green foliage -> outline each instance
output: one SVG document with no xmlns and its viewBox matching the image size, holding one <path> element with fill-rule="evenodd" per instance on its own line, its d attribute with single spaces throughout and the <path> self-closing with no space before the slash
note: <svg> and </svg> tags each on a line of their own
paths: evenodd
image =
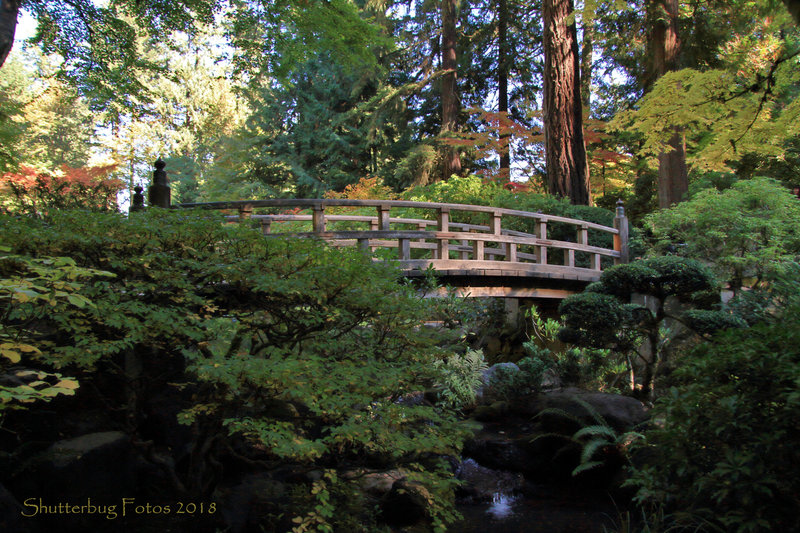
<svg viewBox="0 0 800 533">
<path fill-rule="evenodd" d="M 714 290 L 716 286 L 710 270 L 697 261 L 674 256 L 660 256 L 616 266 L 604 271 L 599 281 L 582 293 L 565 298 L 558 308 L 564 319 L 564 326 L 558 333 L 562 341 L 593 348 L 608 348 L 627 358 L 642 341 L 647 349 L 644 355 L 639 351 L 636 366 L 640 367 L 638 379 L 645 394 L 650 396 L 655 375 L 664 357 L 665 347 L 669 342 L 668 330 L 664 328 L 666 319 L 676 320 L 699 333 L 710 333 L 721 327 L 743 327 L 744 321 L 725 312 L 707 309 L 702 312 L 667 311 L 667 299 L 673 297 L 686 304 L 706 309 L 719 300 Z M 634 294 L 650 298 L 651 305 L 630 303 Z"/>
<path fill-rule="evenodd" d="M 535 436 L 532 442 L 542 439 L 555 436 L 564 438 L 568 441 L 562 451 L 569 447 L 577 447 L 580 451 L 580 457 L 578 465 L 572 471 L 573 476 L 604 465 L 612 456 L 615 460 L 621 458 L 628 462 L 630 461 L 630 446 L 644 437 L 641 433 L 634 431 L 619 431 L 610 426 L 608 422 L 601 416 L 593 406 L 577 396 L 573 400 L 592 420 L 593 424 L 586 424 L 583 418 L 564 409 L 552 408 L 544 409 L 538 413 L 536 417 L 556 416 L 570 421 L 580 428 L 570 436 L 566 436 L 559 433 L 549 433 Z"/>
<path fill-rule="evenodd" d="M 765 284 L 748 291 L 742 291 L 727 303 L 727 307 L 733 314 L 751 325 L 767 320 L 774 320 L 796 295 L 796 280 L 800 278 L 800 264 L 796 260 L 781 263 L 777 265 L 767 279 Z"/>
<path fill-rule="evenodd" d="M 647 217 L 646 224 L 651 232 L 654 249 L 660 253 L 671 250 L 680 255 L 709 263 L 718 275 L 729 282 L 734 290 L 738 290 L 750 278 L 760 281 L 782 262 L 800 253 L 800 232 L 796 221 L 800 218 L 800 201 L 776 181 L 766 178 L 754 178 L 737 182 L 724 191 L 709 189 L 700 192 L 690 200 Z"/>
<path fill-rule="evenodd" d="M 500 366 L 495 368 L 487 385 L 488 395 L 499 400 L 510 401 L 526 395 L 540 391 L 545 373 L 552 367 L 552 362 L 546 359 L 534 357 L 524 357 L 516 363 L 518 369 L 512 367 Z"/>
<path fill-rule="evenodd" d="M 90 155 L 95 124 L 85 99 L 80 96 L 77 90 L 54 76 L 56 60 L 43 55 L 37 48 L 13 54 L 0 71 L 0 87 L 3 95 L 0 100 L 0 137 L 3 141 L 0 151 L 0 171 L 15 169 L 21 164 L 54 171 L 63 165 L 77 167 L 86 165 Z"/>
<path fill-rule="evenodd" d="M 451 518 L 449 473 L 439 469 L 432 457 L 458 454 L 464 433 L 449 413 L 425 405 L 413 406 L 397 402 L 401 396 L 430 387 L 440 375 L 433 363 L 452 355 L 441 347 L 440 330 L 422 327 L 428 305 L 410 286 L 399 283 L 396 270 L 353 249 L 334 249 L 309 240 L 264 239 L 260 232 L 240 225 L 227 226 L 210 214 L 155 209 L 125 217 L 115 213 L 55 212 L 45 220 L 4 217 L 0 237 L 19 255 L 69 255 L 80 268 L 102 269 L 116 276 L 84 284 L 81 295 L 93 303 L 42 316 L 60 342 L 41 354 L 42 363 L 79 372 L 81 381 L 93 381 L 102 396 L 127 420 L 137 420 L 151 390 L 179 385 L 182 424 L 191 425 L 195 449 L 190 472 L 170 470 L 170 475 L 184 483 L 184 491 L 210 491 L 214 478 L 209 468 L 226 448 L 215 443 L 244 439 L 249 445 L 237 449 L 251 460 L 268 460 L 298 467 L 375 464 L 389 468 L 416 465 L 420 484 L 442 498 L 430 506 L 430 519 L 439 524 Z M 138 401 L 120 398 L 118 388 L 103 391 L 101 378 L 110 374 L 123 381 Z M 123 373 L 122 362 L 133 360 L 151 373 L 146 381 Z M 315 527 L 334 527 L 348 520 L 347 515 L 328 516 L 320 511 Z"/>
<path fill-rule="evenodd" d="M 454 354 L 444 362 L 436 362 L 442 373 L 440 384 L 441 389 L 439 393 L 440 397 L 446 405 L 459 410 L 473 406 L 476 399 L 476 392 L 481 385 L 481 379 L 484 372 L 488 367 L 483 354 L 482 350 L 468 350 L 462 355 Z"/>
<path fill-rule="evenodd" d="M 379 55 L 394 47 L 392 40 L 386 36 L 381 26 L 377 24 L 354 2 L 346 0 L 333 0 L 329 2 L 310 2 L 298 3 L 285 0 L 258 2 L 233 1 L 234 15 L 230 22 L 231 39 L 238 52 L 233 59 L 241 71 L 256 73 L 270 72 L 281 78 L 288 77 L 289 73 L 299 65 L 313 59 L 319 54 L 328 54 L 339 59 L 350 73 L 376 66 Z"/>
<path fill-rule="evenodd" d="M 794 297 L 777 319 L 742 330 L 730 330 L 696 349 L 675 374 L 677 384 L 656 403 L 654 414 L 660 422 L 647 432 L 647 452 L 642 456 L 646 462 L 634 470 L 630 484 L 638 489 L 636 500 L 646 508 L 662 506 L 672 513 L 677 524 L 689 528 L 707 522 L 724 531 L 741 532 L 790 531 L 800 527 L 795 509 L 798 504 L 798 450 L 792 444 L 798 437 L 797 419 L 800 414 L 800 365 L 797 284 L 795 279 Z"/>
<path fill-rule="evenodd" d="M 651 295 L 661 299 L 671 296 L 675 296 L 682 300 L 690 300 L 694 295 L 716 289 L 715 280 L 711 271 L 698 261 L 674 256 L 659 256 L 623 265 L 604 271 L 595 290 L 625 300 L 629 299 L 634 293 Z"/>
<path fill-rule="evenodd" d="M 568 385 L 600 390 L 615 388 L 620 376 L 629 370 L 626 359 L 608 349 L 599 349 L 583 347 L 565 347 L 558 339 L 566 324 L 550 318 L 544 320 L 534 305 L 525 312 L 531 320 L 532 334 L 529 341 L 522 344 L 529 356 L 522 360 L 534 368 L 539 375 L 539 379 L 536 383 L 540 383 L 547 372 L 552 373 L 562 385 Z M 567 332 L 562 335 L 567 338 Z"/>
<path fill-rule="evenodd" d="M 398 125 L 389 117 L 381 117 L 379 111 L 368 117 L 358 108 L 376 94 L 382 83 L 380 73 L 373 70 L 355 74 L 347 70 L 338 56 L 325 53 L 295 66 L 281 85 L 270 84 L 253 90 L 250 104 L 254 111 L 239 135 L 247 146 L 237 155 L 241 167 L 238 179 L 261 183 L 278 195 L 292 194 L 298 197 L 320 197 L 328 190 L 340 191 L 368 175 L 391 176 L 393 167 L 387 157 L 397 148 L 391 140 L 397 136 Z"/>
<path fill-rule="evenodd" d="M 0 308 L 0 372 L 4 383 L 0 384 L 0 411 L 37 401 L 49 401 L 59 395 L 73 395 L 79 386 L 77 380 L 49 371 L 48 365 L 42 366 L 43 362 L 48 360 L 51 350 L 57 349 L 57 344 L 41 328 L 51 315 L 60 314 L 68 318 L 75 310 L 93 306 L 92 302 L 83 294 L 85 283 L 81 280 L 109 276 L 104 272 L 78 267 L 72 259 L 64 257 L 52 258 L 48 257 L 32 258 L 4 253 L 0 258 L 0 301 L 6 302 Z M 7 247 L 0 247 L 0 253 L 9 251 Z"/>
<path fill-rule="evenodd" d="M 765 54 L 775 57 L 773 61 L 751 58 L 756 67 L 761 67 L 758 72 L 734 73 L 727 69 L 694 70 L 689 68 L 667 73 L 658 80 L 651 91 L 640 102 L 637 111 L 619 114 L 617 122 L 628 121 L 631 129 L 643 135 L 645 139 L 643 149 L 652 156 L 663 151 L 675 127 L 681 127 L 693 135 L 696 142 L 687 159 L 696 168 L 706 170 L 729 170 L 729 161 L 739 159 L 743 153 L 755 153 L 774 157 L 782 155 L 785 142 L 798 135 L 797 126 L 800 108 L 795 100 L 798 79 L 795 62 L 791 60 L 793 51 L 785 51 L 781 58 L 779 43 L 773 43 Z M 766 78 L 768 89 L 762 89 L 761 84 Z M 761 90 L 769 91 L 763 96 Z"/>
<path fill-rule="evenodd" d="M 23 7 L 38 21 L 37 32 L 33 39 L 47 55 L 57 54 L 63 58 L 58 74 L 90 98 L 95 109 L 114 108 L 113 104 L 132 105 L 146 89 L 134 73 L 156 68 L 153 64 L 138 54 L 137 39 L 144 28 L 146 35 L 157 36 L 176 31 L 194 32 L 195 24 L 212 22 L 217 3 L 210 0 L 189 0 L 178 5 L 164 2 L 144 3 L 123 0 L 114 1 L 100 7 L 90 0 L 79 0 L 65 4 L 56 4 L 43 0 L 28 0 Z"/>
<path fill-rule="evenodd" d="M 618 299 L 608 295 L 590 292 L 585 292 L 581 294 L 572 295 L 564 299 L 559 307 L 559 312 L 564 318 L 564 324 L 559 333 L 559 339 L 567 343 L 583 345 L 598 348 L 608 347 L 620 351 L 624 351 L 631 348 L 633 340 L 624 326 L 630 324 L 633 319 L 631 309 L 621 304 Z"/>
</svg>

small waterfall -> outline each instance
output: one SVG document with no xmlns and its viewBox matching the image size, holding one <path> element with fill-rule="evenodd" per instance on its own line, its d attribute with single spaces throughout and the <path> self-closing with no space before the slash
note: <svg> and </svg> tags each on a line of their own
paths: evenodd
<svg viewBox="0 0 800 533">
<path fill-rule="evenodd" d="M 492 516 L 492 518 L 499 520 L 507 518 L 513 515 L 512 504 L 519 498 L 516 496 L 510 495 L 499 492 L 493 494 L 491 505 L 486 512 Z"/>
</svg>

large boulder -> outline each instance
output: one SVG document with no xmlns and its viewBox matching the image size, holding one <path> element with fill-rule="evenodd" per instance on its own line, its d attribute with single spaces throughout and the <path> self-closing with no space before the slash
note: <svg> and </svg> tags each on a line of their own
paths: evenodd
<svg viewBox="0 0 800 533">
<path fill-rule="evenodd" d="M 46 500 L 83 502 L 88 498 L 115 501 L 123 497 L 129 497 L 136 490 L 135 455 L 130 440 L 126 434 L 118 431 L 108 431 L 87 434 L 74 438 L 56 442 L 34 459 L 19 475 L 15 476 L 14 490 L 15 494 L 33 494 Z"/>
<path fill-rule="evenodd" d="M 581 446 L 570 438 L 582 427 L 604 423 L 618 432 L 625 432 L 636 428 L 648 420 L 648 415 L 643 404 L 635 399 L 619 395 L 569 388 L 525 396 L 508 402 L 499 402 L 476 409 L 473 415 L 483 422 L 481 430 L 465 443 L 463 456 L 475 459 L 479 465 L 493 469 L 524 474 L 528 479 L 540 482 L 571 482 L 571 473 L 580 461 Z M 620 467 L 618 458 L 609 456 L 608 464 L 582 475 L 583 480 L 596 486 L 614 483 Z"/>
<path fill-rule="evenodd" d="M 389 524 L 397 526 L 410 526 L 427 519 L 428 502 L 433 501 L 433 497 L 426 487 L 420 483 L 406 478 L 402 478 L 394 482 L 390 491 L 383 499 L 380 506 L 382 519 Z"/>
<path fill-rule="evenodd" d="M 473 459 L 466 459 L 459 466 L 456 472 L 456 478 L 464 482 L 458 491 L 463 498 L 473 503 L 482 502 L 490 502 L 499 494 L 510 494 L 522 489 L 524 482 L 523 476 L 519 473 L 491 469 L 480 465 Z"/>
<path fill-rule="evenodd" d="M 212 501 L 217 502 L 221 516 L 225 523 L 226 531 L 237 533 L 263 531 L 262 524 L 277 528 L 278 524 L 269 522 L 270 518 L 280 516 L 289 501 L 287 485 L 282 482 L 273 478 L 269 473 L 246 473 L 237 479 L 222 483 L 214 492 L 212 496 Z"/>
<path fill-rule="evenodd" d="M 525 397 L 514 403 L 511 408 L 518 416 L 539 417 L 546 426 L 559 426 L 567 417 L 557 414 L 562 413 L 578 420 L 582 425 L 591 425 L 599 423 L 595 417 L 599 417 L 616 431 L 629 431 L 639 426 L 648 420 L 648 413 L 643 403 L 631 397 L 607 393 L 586 391 L 578 388 L 566 388 Z"/>
<path fill-rule="evenodd" d="M 476 391 L 476 399 L 480 401 L 484 398 L 489 396 L 491 392 L 491 387 L 493 379 L 502 371 L 512 373 L 521 371 L 516 363 L 506 362 L 494 364 L 482 372 L 481 379 L 481 384 Z"/>
<path fill-rule="evenodd" d="M 22 513 L 23 509 L 19 502 L 14 497 L 1 483 L 0 486 L 0 531 L 15 532 L 26 532 L 30 529 L 23 522 Z"/>
</svg>

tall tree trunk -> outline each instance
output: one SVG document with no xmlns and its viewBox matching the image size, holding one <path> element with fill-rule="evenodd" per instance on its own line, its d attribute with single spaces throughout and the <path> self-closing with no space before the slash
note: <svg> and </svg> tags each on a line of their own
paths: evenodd
<svg viewBox="0 0 800 533">
<path fill-rule="evenodd" d="M 648 5 L 650 9 L 650 17 L 653 22 L 652 53 L 653 66 L 651 78 L 653 82 L 668 72 L 677 69 L 680 55 L 680 43 L 677 26 L 678 18 L 678 0 L 652 0 Z M 675 128 L 667 149 L 658 156 L 659 165 L 658 178 L 658 200 L 660 208 L 666 208 L 683 200 L 688 190 L 688 172 L 685 149 L 685 134 L 682 128 Z"/>
<path fill-rule="evenodd" d="M 800 26 L 800 0 L 783 0 L 783 2 L 786 6 L 793 18 L 796 24 Z"/>
<path fill-rule="evenodd" d="M 507 0 L 497 0 L 498 26 L 498 88 L 499 112 L 508 114 L 508 89 L 509 67 L 508 38 L 507 34 L 509 13 L 508 10 Z M 506 179 L 510 180 L 511 153 L 510 134 L 506 133 L 501 135 L 501 140 L 507 140 L 509 144 L 500 154 L 500 174 Z"/>
<path fill-rule="evenodd" d="M 590 113 L 591 97 L 591 86 L 593 66 L 593 49 L 594 33 L 593 22 L 591 19 L 587 21 L 587 17 L 584 13 L 583 22 L 583 38 L 581 48 L 581 61 L 580 65 L 581 87 L 581 99 L 584 110 L 584 114 L 588 117 Z"/>
<path fill-rule="evenodd" d="M 450 71 L 442 77 L 441 87 L 442 113 L 442 122 L 441 129 L 442 133 L 456 131 L 459 107 L 456 91 L 457 69 L 456 46 L 457 35 L 456 30 L 456 9 L 458 0 L 442 0 L 441 8 L 442 14 L 441 63 L 443 69 Z M 456 147 L 450 145 L 445 151 L 442 179 L 447 180 L 452 175 L 461 173 L 461 161 Z"/>
<path fill-rule="evenodd" d="M 4 64 L 13 46 L 20 4 L 19 0 L 0 0 L 0 68 Z"/>
<path fill-rule="evenodd" d="M 546 157 L 546 166 L 548 190 L 550 194 L 570 198 L 571 203 L 588 205 L 590 200 L 588 167 L 583 132 L 583 119 L 580 86 L 579 57 L 576 26 L 574 20 L 569 24 L 569 18 L 574 9 L 572 0 L 543 0 L 544 48 L 545 53 L 543 115 Z"/>
</svg>

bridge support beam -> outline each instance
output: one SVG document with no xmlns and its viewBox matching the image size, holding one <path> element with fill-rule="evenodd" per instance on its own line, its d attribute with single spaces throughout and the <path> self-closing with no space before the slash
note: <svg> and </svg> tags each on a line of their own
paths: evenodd
<svg viewBox="0 0 800 533">
<path fill-rule="evenodd" d="M 519 298 L 504 298 L 505 324 L 515 329 L 519 322 L 520 308 Z"/>
</svg>

